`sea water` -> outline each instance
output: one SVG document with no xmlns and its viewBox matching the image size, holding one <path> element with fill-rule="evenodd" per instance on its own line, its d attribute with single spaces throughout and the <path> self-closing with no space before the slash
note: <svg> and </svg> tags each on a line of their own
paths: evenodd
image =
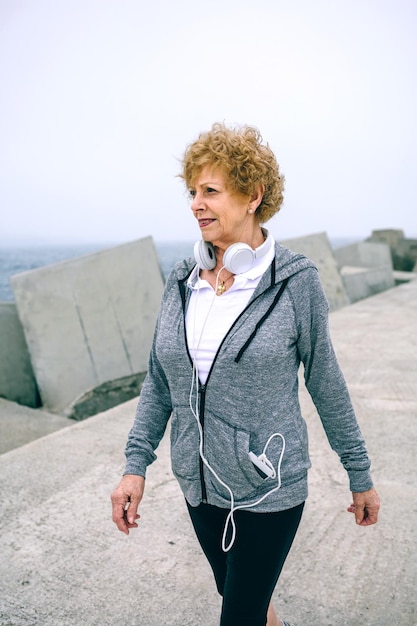
<svg viewBox="0 0 417 626">
<path fill-rule="evenodd" d="M 112 246 L 101 244 L 76 244 L 74 245 L 48 246 L 0 246 L 0 301 L 13 301 L 14 297 L 9 280 L 12 275 L 99 251 Z M 166 278 L 169 272 L 177 261 L 192 256 L 193 252 L 193 242 L 154 242 L 163 274 Z M 334 238 L 330 240 L 333 249 L 357 240 L 353 238 Z"/>
<path fill-rule="evenodd" d="M 31 270 L 107 249 L 112 246 L 100 244 L 78 244 L 74 245 L 48 246 L 0 246 L 0 301 L 13 301 L 14 297 L 9 280 L 12 275 Z M 193 247 L 193 242 L 154 242 L 162 271 L 165 278 L 176 262 L 192 255 Z"/>
</svg>

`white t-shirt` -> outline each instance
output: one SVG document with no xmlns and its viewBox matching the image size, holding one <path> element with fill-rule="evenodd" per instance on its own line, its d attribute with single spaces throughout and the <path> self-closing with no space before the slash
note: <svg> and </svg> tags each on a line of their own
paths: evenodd
<svg viewBox="0 0 417 626">
<path fill-rule="evenodd" d="M 222 340 L 233 323 L 246 306 L 262 276 L 272 262 L 275 256 L 275 241 L 269 232 L 263 245 L 267 244 L 268 250 L 260 259 L 255 259 L 254 263 L 250 270 L 244 273 L 235 275 L 233 285 L 220 296 L 216 295 L 215 291 L 207 281 L 199 277 L 199 266 L 195 267 L 188 280 L 187 284 L 192 292 L 186 316 L 186 328 L 188 347 L 195 364 L 201 384 L 205 384 L 209 371 Z"/>
</svg>

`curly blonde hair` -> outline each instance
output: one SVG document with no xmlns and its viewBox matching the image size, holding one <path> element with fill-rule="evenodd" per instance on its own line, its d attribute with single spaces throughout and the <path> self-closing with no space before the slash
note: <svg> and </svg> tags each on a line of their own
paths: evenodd
<svg viewBox="0 0 417 626">
<path fill-rule="evenodd" d="M 233 128 L 227 128 L 224 124 L 214 123 L 210 131 L 201 133 L 196 141 L 187 146 L 182 162 L 182 172 L 178 175 L 183 178 L 188 189 L 192 187 L 204 167 L 208 166 L 219 167 L 225 175 L 229 187 L 234 190 L 249 198 L 256 191 L 260 183 L 265 187 L 262 200 L 256 211 L 255 215 L 259 223 L 264 223 L 280 210 L 283 201 L 284 177 L 279 171 L 279 167 L 275 157 L 268 144 L 264 144 L 261 134 L 257 128 L 249 126 L 244 126 Z"/>
</svg>

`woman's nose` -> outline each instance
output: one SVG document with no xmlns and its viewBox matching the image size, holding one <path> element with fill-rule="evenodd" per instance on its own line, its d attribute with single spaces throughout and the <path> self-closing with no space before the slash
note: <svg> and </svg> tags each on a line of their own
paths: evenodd
<svg viewBox="0 0 417 626">
<path fill-rule="evenodd" d="M 197 192 L 194 192 L 196 193 L 192 196 L 191 207 L 192 211 L 195 212 L 202 209 L 203 208 L 202 203 L 202 199 L 201 195 Z"/>
</svg>

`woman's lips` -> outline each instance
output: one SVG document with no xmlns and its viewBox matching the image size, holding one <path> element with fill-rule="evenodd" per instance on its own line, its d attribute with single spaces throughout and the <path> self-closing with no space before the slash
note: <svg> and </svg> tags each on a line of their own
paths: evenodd
<svg viewBox="0 0 417 626">
<path fill-rule="evenodd" d="M 209 225 L 216 220 L 212 219 L 201 219 L 200 218 L 199 223 L 200 228 L 203 228 Z"/>
</svg>

